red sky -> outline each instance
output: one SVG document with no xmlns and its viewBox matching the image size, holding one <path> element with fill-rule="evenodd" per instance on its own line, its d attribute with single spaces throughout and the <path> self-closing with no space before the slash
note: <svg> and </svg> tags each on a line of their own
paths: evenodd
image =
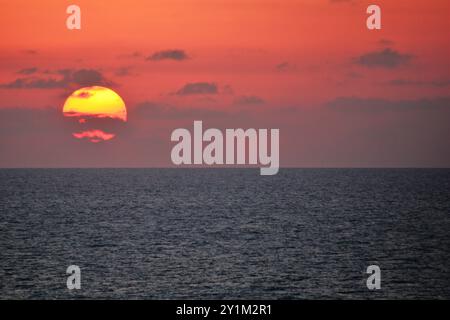
<svg viewBox="0 0 450 320">
<path fill-rule="evenodd" d="M 232 128 L 236 127 L 281 128 L 281 165 L 314 167 L 381 166 L 450 167 L 450 43 L 450 2 L 446 0 L 417 1 L 409 0 L 386 1 L 330 0 L 247 0 L 75 1 L 0 1 L 0 27 L 2 38 L 0 45 L 0 167 L 105 166 L 170 166 L 170 132 L 177 127 L 192 127 L 192 120 L 203 120 L 205 127 Z M 107 143 L 93 146 L 72 138 L 63 121 L 61 111 L 66 96 L 82 85 L 105 84 L 120 94 L 128 107 L 129 120 L 121 135 Z M 366 7 L 374 2 L 382 8 L 382 30 L 371 31 L 366 28 Z M 66 9 L 69 4 L 79 4 L 82 14 L 82 30 L 68 30 L 65 25 Z M 206 94 L 185 94 L 191 84 L 200 84 Z"/>
</svg>

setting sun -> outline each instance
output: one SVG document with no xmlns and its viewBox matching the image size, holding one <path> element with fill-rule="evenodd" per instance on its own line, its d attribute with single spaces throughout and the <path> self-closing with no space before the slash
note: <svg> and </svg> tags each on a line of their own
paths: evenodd
<svg viewBox="0 0 450 320">
<path fill-rule="evenodd" d="M 106 132 L 99 128 L 100 125 L 109 131 L 112 129 L 111 122 L 127 122 L 127 112 L 125 104 L 121 97 L 111 89 L 99 86 L 92 86 L 79 89 L 72 93 L 66 100 L 63 109 L 63 116 L 76 120 L 82 131 L 72 133 L 73 137 L 80 139 L 85 139 L 95 143 L 110 140 L 115 137 L 115 133 Z"/>
<path fill-rule="evenodd" d="M 126 122 L 127 118 L 127 113 L 125 104 L 121 97 L 112 90 L 104 87 L 96 86 L 92 86 L 79 89 L 72 93 L 65 102 L 63 109 L 64 116 L 75 117 L 80 117 L 83 123 L 83 116 L 91 117 L 104 118 L 106 117 L 121 120 Z"/>
</svg>

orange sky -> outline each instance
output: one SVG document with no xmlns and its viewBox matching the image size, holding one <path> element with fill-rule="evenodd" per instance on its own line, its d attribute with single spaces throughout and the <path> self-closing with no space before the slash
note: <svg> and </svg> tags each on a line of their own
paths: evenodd
<svg viewBox="0 0 450 320">
<path fill-rule="evenodd" d="M 282 1 L 185 1 L 140 1 L 136 0 L 118 1 L 76 1 L 82 10 L 82 31 L 70 31 L 65 28 L 65 8 L 73 2 L 46 0 L 37 2 L 19 1 L 1 1 L 2 11 L 0 25 L 3 40 L 0 45 L 2 54 L 2 81 L 7 81 L 19 68 L 38 63 L 50 68 L 85 67 L 99 68 L 112 74 L 116 68 L 138 63 L 116 57 L 138 51 L 145 56 L 152 52 L 169 48 L 183 48 L 192 58 L 184 63 L 146 63 L 138 60 L 139 73 L 123 83 L 132 100 L 137 95 L 141 100 L 144 93 L 153 101 L 160 95 L 174 90 L 185 82 L 196 79 L 230 84 L 248 94 L 264 92 L 273 103 L 301 103 L 319 100 L 325 93 L 320 89 L 326 80 L 330 95 L 350 93 L 353 88 L 331 86 L 341 81 L 345 73 L 349 72 L 348 62 L 352 57 L 377 48 L 380 38 L 394 42 L 396 50 L 420 55 L 420 64 L 429 64 L 420 70 L 422 77 L 445 77 L 449 70 L 447 61 L 450 54 L 449 40 L 444 35 L 450 28 L 449 1 L 378 1 L 383 10 L 383 30 L 370 33 L 365 26 L 365 9 L 371 1 L 356 1 L 349 3 L 333 3 L 329 0 Z M 278 74 L 274 66 L 287 61 L 300 70 L 296 75 Z M 22 50 L 36 50 L 40 57 L 27 57 L 16 54 Z M 360 89 L 368 93 L 379 94 L 369 84 Z M 402 93 L 381 90 L 386 94 L 397 95 Z M 298 89 L 308 91 L 299 98 Z M 374 72 L 374 78 L 387 75 Z M 412 74 L 418 70 L 409 70 Z M 443 70 L 442 63 L 447 64 Z"/>
<path fill-rule="evenodd" d="M 327 103 L 341 97 L 354 97 L 394 101 L 432 99 L 449 96 L 450 66 L 450 4 L 449 0 L 344 1 L 322 0 L 213 0 L 172 0 L 60 1 L 52 0 L 30 1 L 20 0 L 10 1 L 0 0 L 0 27 L 2 38 L 0 45 L 0 108 L 62 108 L 65 98 L 76 86 L 70 83 L 49 88 L 15 88 L 10 84 L 19 78 L 61 79 L 63 69 L 77 70 L 85 69 L 98 71 L 109 85 L 123 97 L 133 120 L 133 109 L 145 102 L 186 110 L 197 109 L 225 112 L 252 112 L 258 123 L 271 125 L 272 115 L 283 109 L 311 112 L 314 119 L 325 117 L 338 136 L 346 130 L 342 116 L 325 112 Z M 406 60 L 393 68 L 365 66 L 357 63 L 358 58 L 371 53 L 379 53 L 387 49 Z M 365 24 L 367 5 L 377 3 L 382 9 L 382 31 L 368 31 Z M 187 83 L 215 83 L 218 92 L 210 95 L 176 95 Z M 71 4 L 80 5 L 82 13 L 82 30 L 66 30 L 66 7 Z M 158 51 L 181 49 L 189 58 L 182 61 L 149 61 L 145 59 Z M 387 114 L 380 117 L 366 118 L 368 127 L 378 121 L 395 129 L 399 124 L 392 115 Z M 179 124 L 173 119 L 152 120 L 152 127 L 167 130 Z M 285 126 L 295 137 L 295 119 L 280 116 L 275 125 Z M 135 123 L 141 133 L 158 135 L 160 131 L 146 132 L 144 121 L 139 119 Z M 300 155 L 292 154 L 286 163 L 290 165 L 302 164 Z M 319 165 L 326 154 L 320 153 L 306 165 Z M 371 157 L 364 148 L 367 142 L 361 142 L 361 153 L 370 164 Z M 283 141 L 291 149 L 295 148 L 295 139 Z M 318 144 L 322 133 L 313 132 Z M 423 150 L 410 151 L 419 158 Z M 37 69 L 30 74 L 24 74 L 24 69 Z M 161 158 L 155 164 L 162 164 L 167 159 Z M 4 140 L 5 146 L 15 143 Z M 327 140 L 326 147 L 334 144 Z"/>
</svg>

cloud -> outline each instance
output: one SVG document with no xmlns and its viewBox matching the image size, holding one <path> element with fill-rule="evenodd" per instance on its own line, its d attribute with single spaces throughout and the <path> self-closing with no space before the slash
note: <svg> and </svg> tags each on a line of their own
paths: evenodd
<svg viewBox="0 0 450 320">
<path fill-rule="evenodd" d="M 182 88 L 178 90 L 175 94 L 181 96 L 191 95 L 206 94 L 218 94 L 218 89 L 217 84 L 213 83 L 203 82 L 198 82 L 194 83 L 189 83 L 185 84 Z"/>
<path fill-rule="evenodd" d="M 89 130 L 81 132 L 72 134 L 74 138 L 81 139 L 86 139 L 94 143 L 98 143 L 98 142 L 110 140 L 115 137 L 115 134 L 109 133 L 107 133 L 101 130 Z"/>
<path fill-rule="evenodd" d="M 380 68 L 393 69 L 406 64 L 409 63 L 413 56 L 408 54 L 402 54 L 390 48 L 385 49 L 380 51 L 370 52 L 357 57 L 355 62 L 360 65 L 365 67 L 372 68 Z"/>
<path fill-rule="evenodd" d="M 184 50 L 176 49 L 171 49 L 173 50 L 168 50 L 158 51 L 147 57 L 146 60 L 154 61 L 169 60 L 181 61 L 185 60 L 189 58 L 185 51 Z"/>
<path fill-rule="evenodd" d="M 89 86 L 97 84 L 98 85 L 107 83 L 104 78 L 102 74 L 99 71 L 91 69 L 82 69 L 80 70 L 72 71 L 69 75 L 65 80 L 69 83 L 72 82 L 78 84 L 82 86 Z"/>
<path fill-rule="evenodd" d="M 88 91 L 82 91 L 78 93 L 74 95 L 75 94 L 70 95 L 75 97 L 78 98 L 85 99 L 91 97 L 92 95 L 93 94 Z"/>
<path fill-rule="evenodd" d="M 428 109 L 435 109 L 450 108 L 450 97 L 425 98 L 413 100 L 390 100 L 378 98 L 341 97 L 327 103 L 326 106 L 340 110 L 351 111 L 365 111 L 369 110 L 373 111 L 396 110 Z"/>
<path fill-rule="evenodd" d="M 257 96 L 240 96 L 235 99 L 234 103 L 238 105 L 260 105 L 265 103 L 265 101 L 261 98 Z"/>
<path fill-rule="evenodd" d="M 93 69 L 81 69 L 79 70 L 65 69 L 54 71 L 46 71 L 45 74 L 52 74 L 57 76 L 57 78 L 53 77 L 45 78 L 33 76 L 27 77 L 22 77 L 8 83 L 0 84 L 0 88 L 9 89 L 50 89 L 67 88 L 73 85 L 80 86 L 105 85 L 111 85 L 112 83 L 106 80 L 102 73 Z"/>
<path fill-rule="evenodd" d="M 29 68 L 25 68 L 18 71 L 17 73 L 23 75 L 29 75 L 37 72 L 38 69 L 35 67 L 31 67 Z"/>
<path fill-rule="evenodd" d="M 53 79 L 27 78 L 20 78 L 8 83 L 0 84 L 0 88 L 9 89 L 48 89 L 61 88 L 65 87 L 61 81 Z"/>
<path fill-rule="evenodd" d="M 423 86 L 436 87 L 438 88 L 450 86 L 450 80 L 440 80 L 424 81 L 418 80 L 398 79 L 394 79 L 390 81 L 385 84 L 396 86 Z"/>
</svg>

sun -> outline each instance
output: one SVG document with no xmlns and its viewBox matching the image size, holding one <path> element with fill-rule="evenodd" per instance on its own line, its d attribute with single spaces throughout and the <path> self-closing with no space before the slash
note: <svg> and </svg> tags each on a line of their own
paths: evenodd
<svg viewBox="0 0 450 320">
<path fill-rule="evenodd" d="M 80 139 L 85 139 L 95 143 L 110 140 L 115 137 L 115 133 L 103 131 L 117 128 L 117 122 L 127 123 L 127 110 L 123 99 L 115 92 L 109 88 L 98 86 L 92 86 L 79 89 L 73 92 L 66 100 L 63 107 L 63 115 L 67 118 L 76 120 L 78 127 L 81 127 L 81 132 L 76 132 L 72 133 L 73 137 Z"/>
<path fill-rule="evenodd" d="M 103 118 L 107 117 L 121 120 L 125 122 L 127 121 L 127 112 L 125 104 L 121 97 L 115 92 L 109 88 L 98 86 L 92 86 L 90 87 L 85 87 L 77 90 L 70 95 L 66 100 L 63 109 L 64 116 L 68 116 L 81 117 L 85 116 Z"/>
</svg>

